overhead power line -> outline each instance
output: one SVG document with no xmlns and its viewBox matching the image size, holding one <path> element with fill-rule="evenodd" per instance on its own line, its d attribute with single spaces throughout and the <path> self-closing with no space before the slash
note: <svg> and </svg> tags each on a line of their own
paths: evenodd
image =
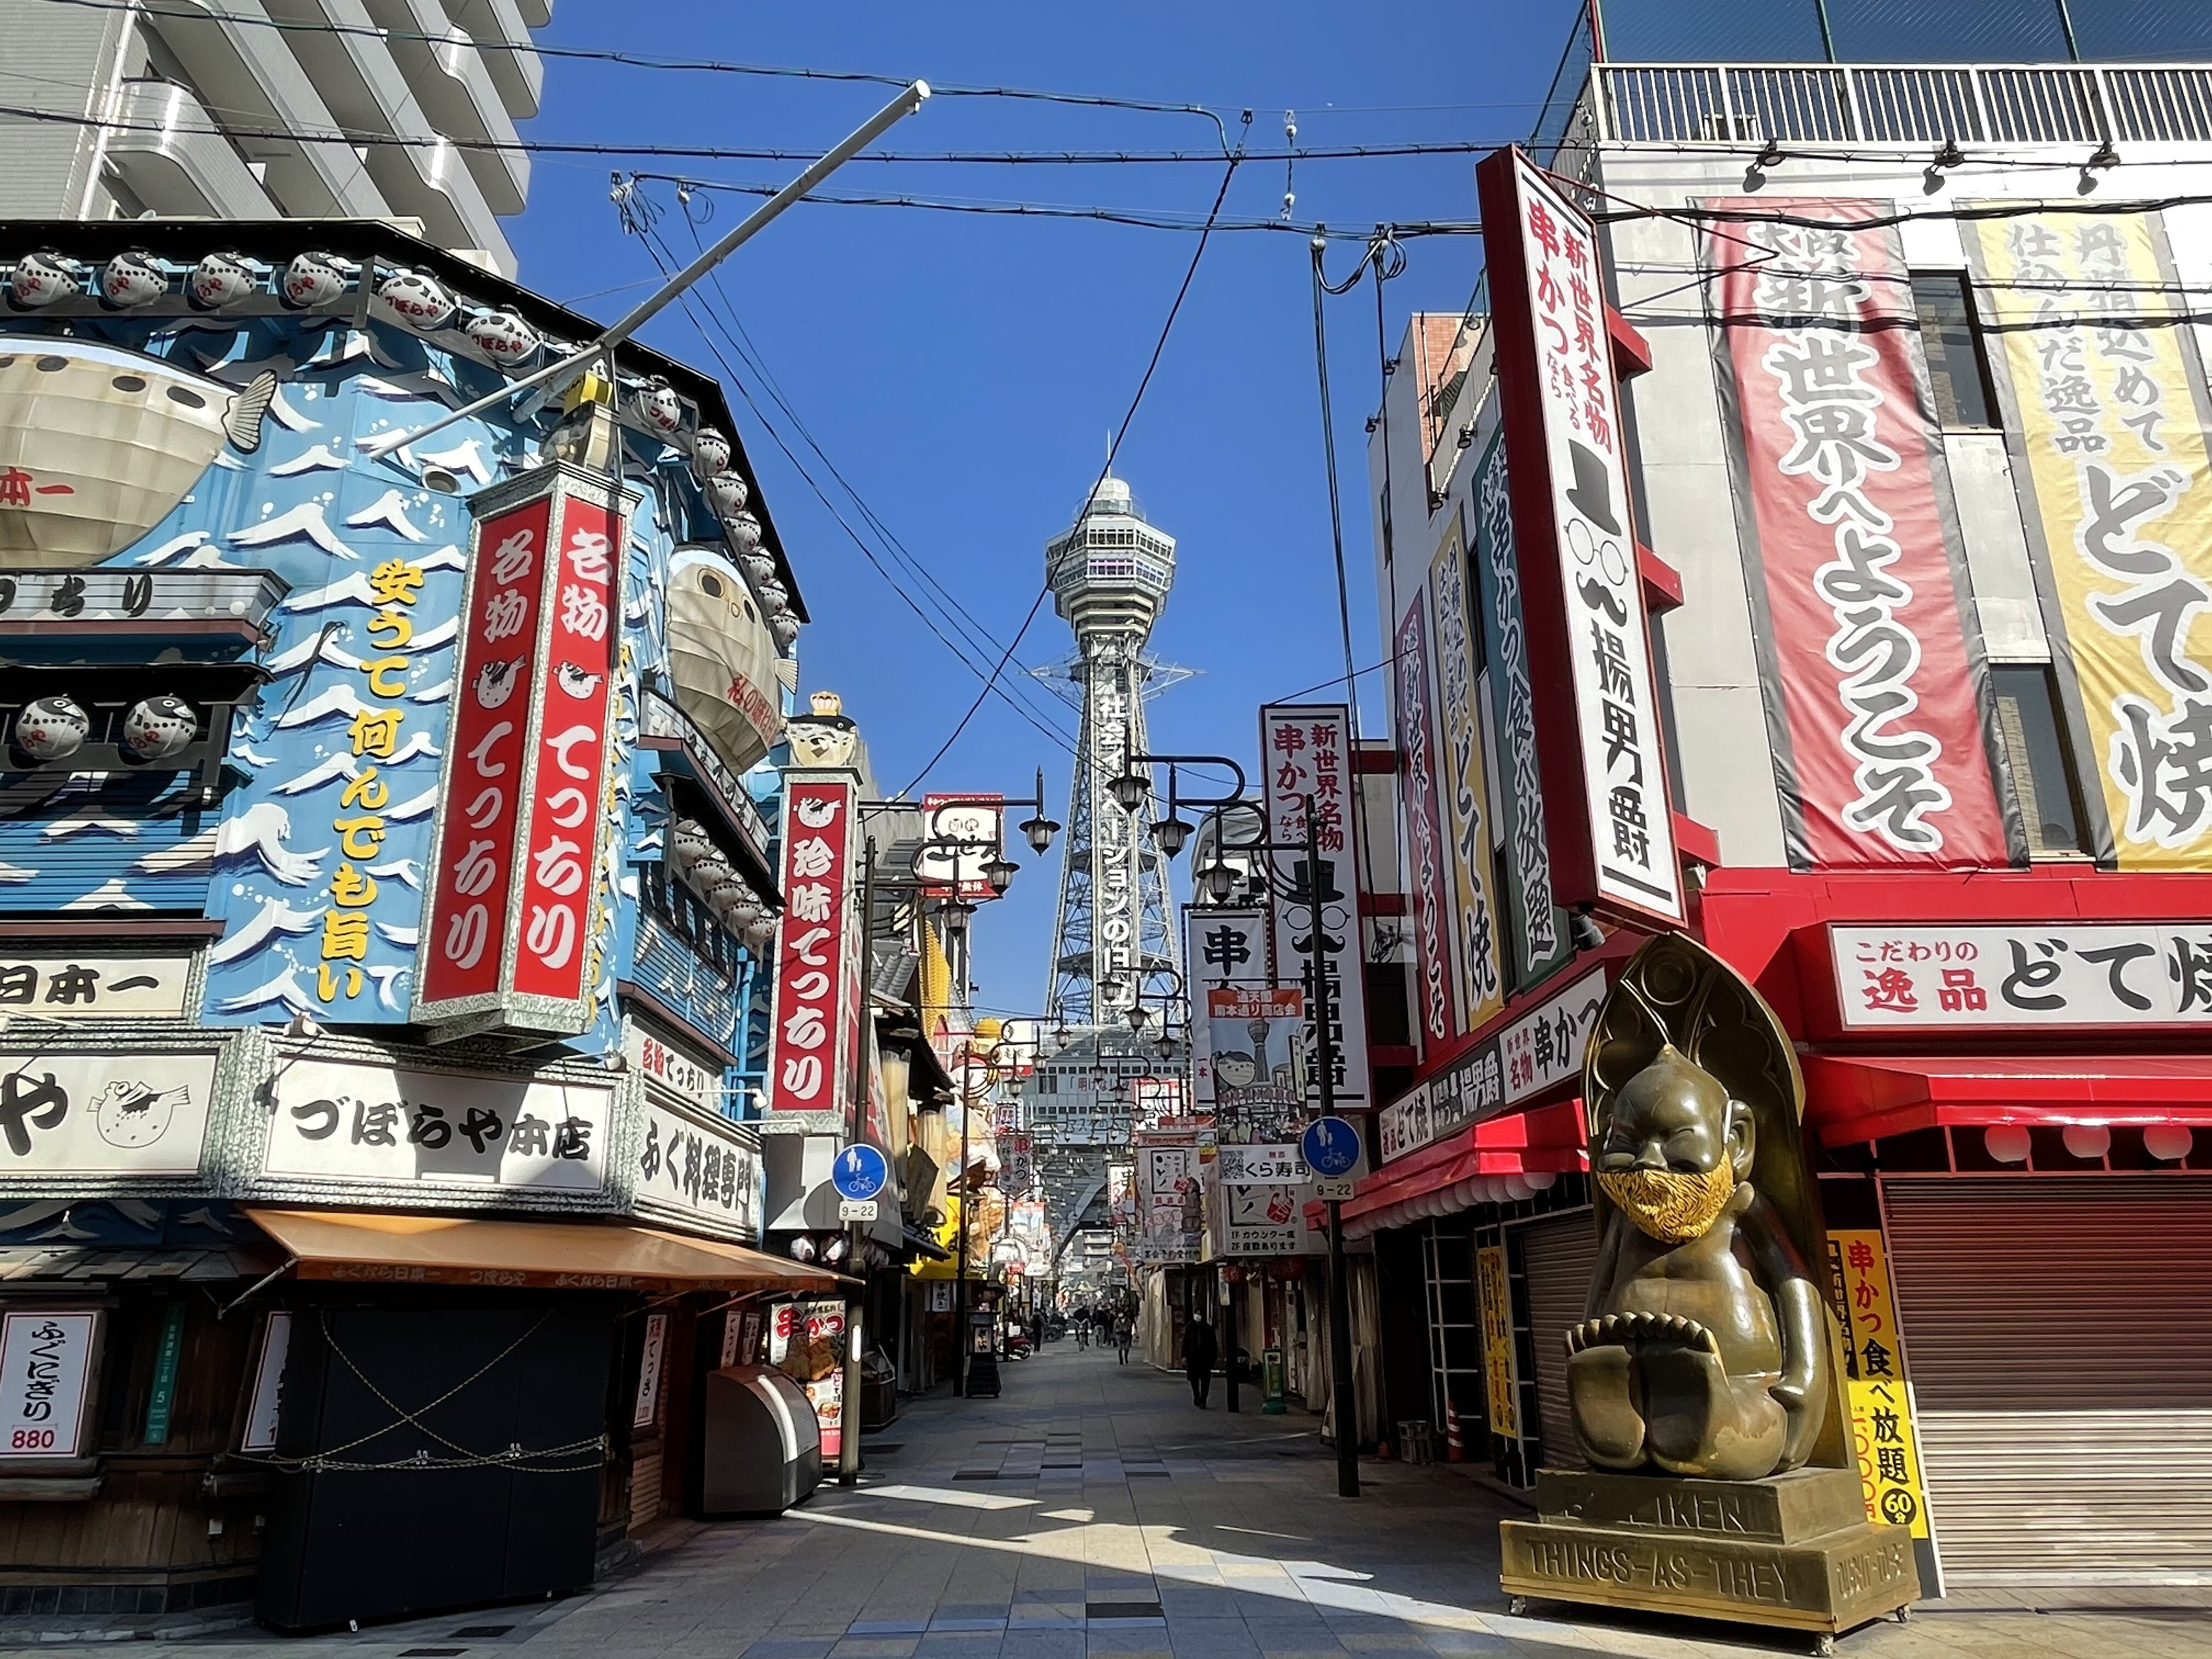
<svg viewBox="0 0 2212 1659">
<path fill-rule="evenodd" d="M 1210 241 L 1212 228 L 1243 156 L 1241 144 L 1228 162 L 1205 228 L 1165 319 L 1146 368 L 1108 452 L 1107 462 L 1085 498 L 1085 511 L 1104 480 L 1148 389 L 1176 320 Z M 983 690 L 940 746 L 900 793 L 909 793 L 954 745 L 978 711 L 1050 593 L 1049 580 L 1042 584 L 1022 623 L 987 680 Z"/>
</svg>

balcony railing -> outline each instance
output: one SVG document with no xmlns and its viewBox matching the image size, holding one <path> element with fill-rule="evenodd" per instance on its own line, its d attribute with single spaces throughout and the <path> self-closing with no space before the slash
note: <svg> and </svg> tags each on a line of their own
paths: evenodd
<svg viewBox="0 0 2212 1659">
<path fill-rule="evenodd" d="M 1598 143 L 1740 147 L 1763 143 L 1916 149 L 1945 144 L 2005 146 L 2212 143 L 2212 65 L 1761 65 L 1607 64 L 1595 65 Z"/>
</svg>

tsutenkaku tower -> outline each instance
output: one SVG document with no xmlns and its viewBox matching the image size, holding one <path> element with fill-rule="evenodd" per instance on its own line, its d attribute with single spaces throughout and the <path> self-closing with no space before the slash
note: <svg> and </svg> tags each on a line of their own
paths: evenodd
<svg viewBox="0 0 2212 1659">
<path fill-rule="evenodd" d="M 1156 801 L 1148 794 L 1133 812 L 1122 809 L 1106 786 L 1127 769 L 1127 756 L 1147 749 L 1144 703 L 1155 669 L 1143 653 L 1174 577 L 1176 540 L 1145 522 L 1127 483 L 1109 473 L 1097 486 L 1073 526 L 1046 545 L 1047 579 L 1059 613 L 1075 634 L 1078 653 L 1067 677 L 1080 695 L 1081 720 L 1070 797 L 1070 823 L 1053 947 L 1048 1012 L 1063 1025 L 1085 1028 L 1119 1020 L 1134 1003 L 1147 973 L 1177 966 L 1178 944 L 1171 921 L 1164 864 L 1152 834 Z"/>
</svg>

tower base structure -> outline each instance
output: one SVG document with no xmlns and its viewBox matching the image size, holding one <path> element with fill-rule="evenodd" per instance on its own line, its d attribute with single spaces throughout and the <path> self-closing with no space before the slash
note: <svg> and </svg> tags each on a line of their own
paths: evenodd
<svg viewBox="0 0 2212 1659">
<path fill-rule="evenodd" d="M 1885 1615 L 1902 1616 L 1921 1592 L 1909 1529 L 1868 1521 L 1856 1473 L 1847 1469 L 1809 1468 L 1751 1481 L 1727 1481 L 1590 1471 L 1542 1470 L 1536 1488 L 1538 1518 L 1501 1522 L 1502 1585 L 1517 1613 L 1530 1601 L 1556 1601 L 1686 1615 L 1812 1633 L 1819 1651 L 1830 1651 L 1836 1635 Z"/>
</svg>

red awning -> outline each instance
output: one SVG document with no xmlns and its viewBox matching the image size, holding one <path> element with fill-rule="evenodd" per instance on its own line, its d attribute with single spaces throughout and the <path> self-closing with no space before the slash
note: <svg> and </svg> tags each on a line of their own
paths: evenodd
<svg viewBox="0 0 2212 1659">
<path fill-rule="evenodd" d="M 1838 1146 L 1945 1125 L 2212 1126 L 2212 1056 L 1863 1057 L 1815 1054 L 1803 1058 L 1808 1119 L 1824 1145 Z"/>
<path fill-rule="evenodd" d="M 1347 1222 L 1414 1200 L 1444 1193 L 1480 1178 L 1504 1179 L 1531 1173 L 1553 1175 L 1582 1168 L 1582 1136 L 1579 1101 L 1568 1101 L 1531 1111 L 1486 1120 L 1391 1162 L 1362 1181 L 1341 1212 Z"/>
</svg>

